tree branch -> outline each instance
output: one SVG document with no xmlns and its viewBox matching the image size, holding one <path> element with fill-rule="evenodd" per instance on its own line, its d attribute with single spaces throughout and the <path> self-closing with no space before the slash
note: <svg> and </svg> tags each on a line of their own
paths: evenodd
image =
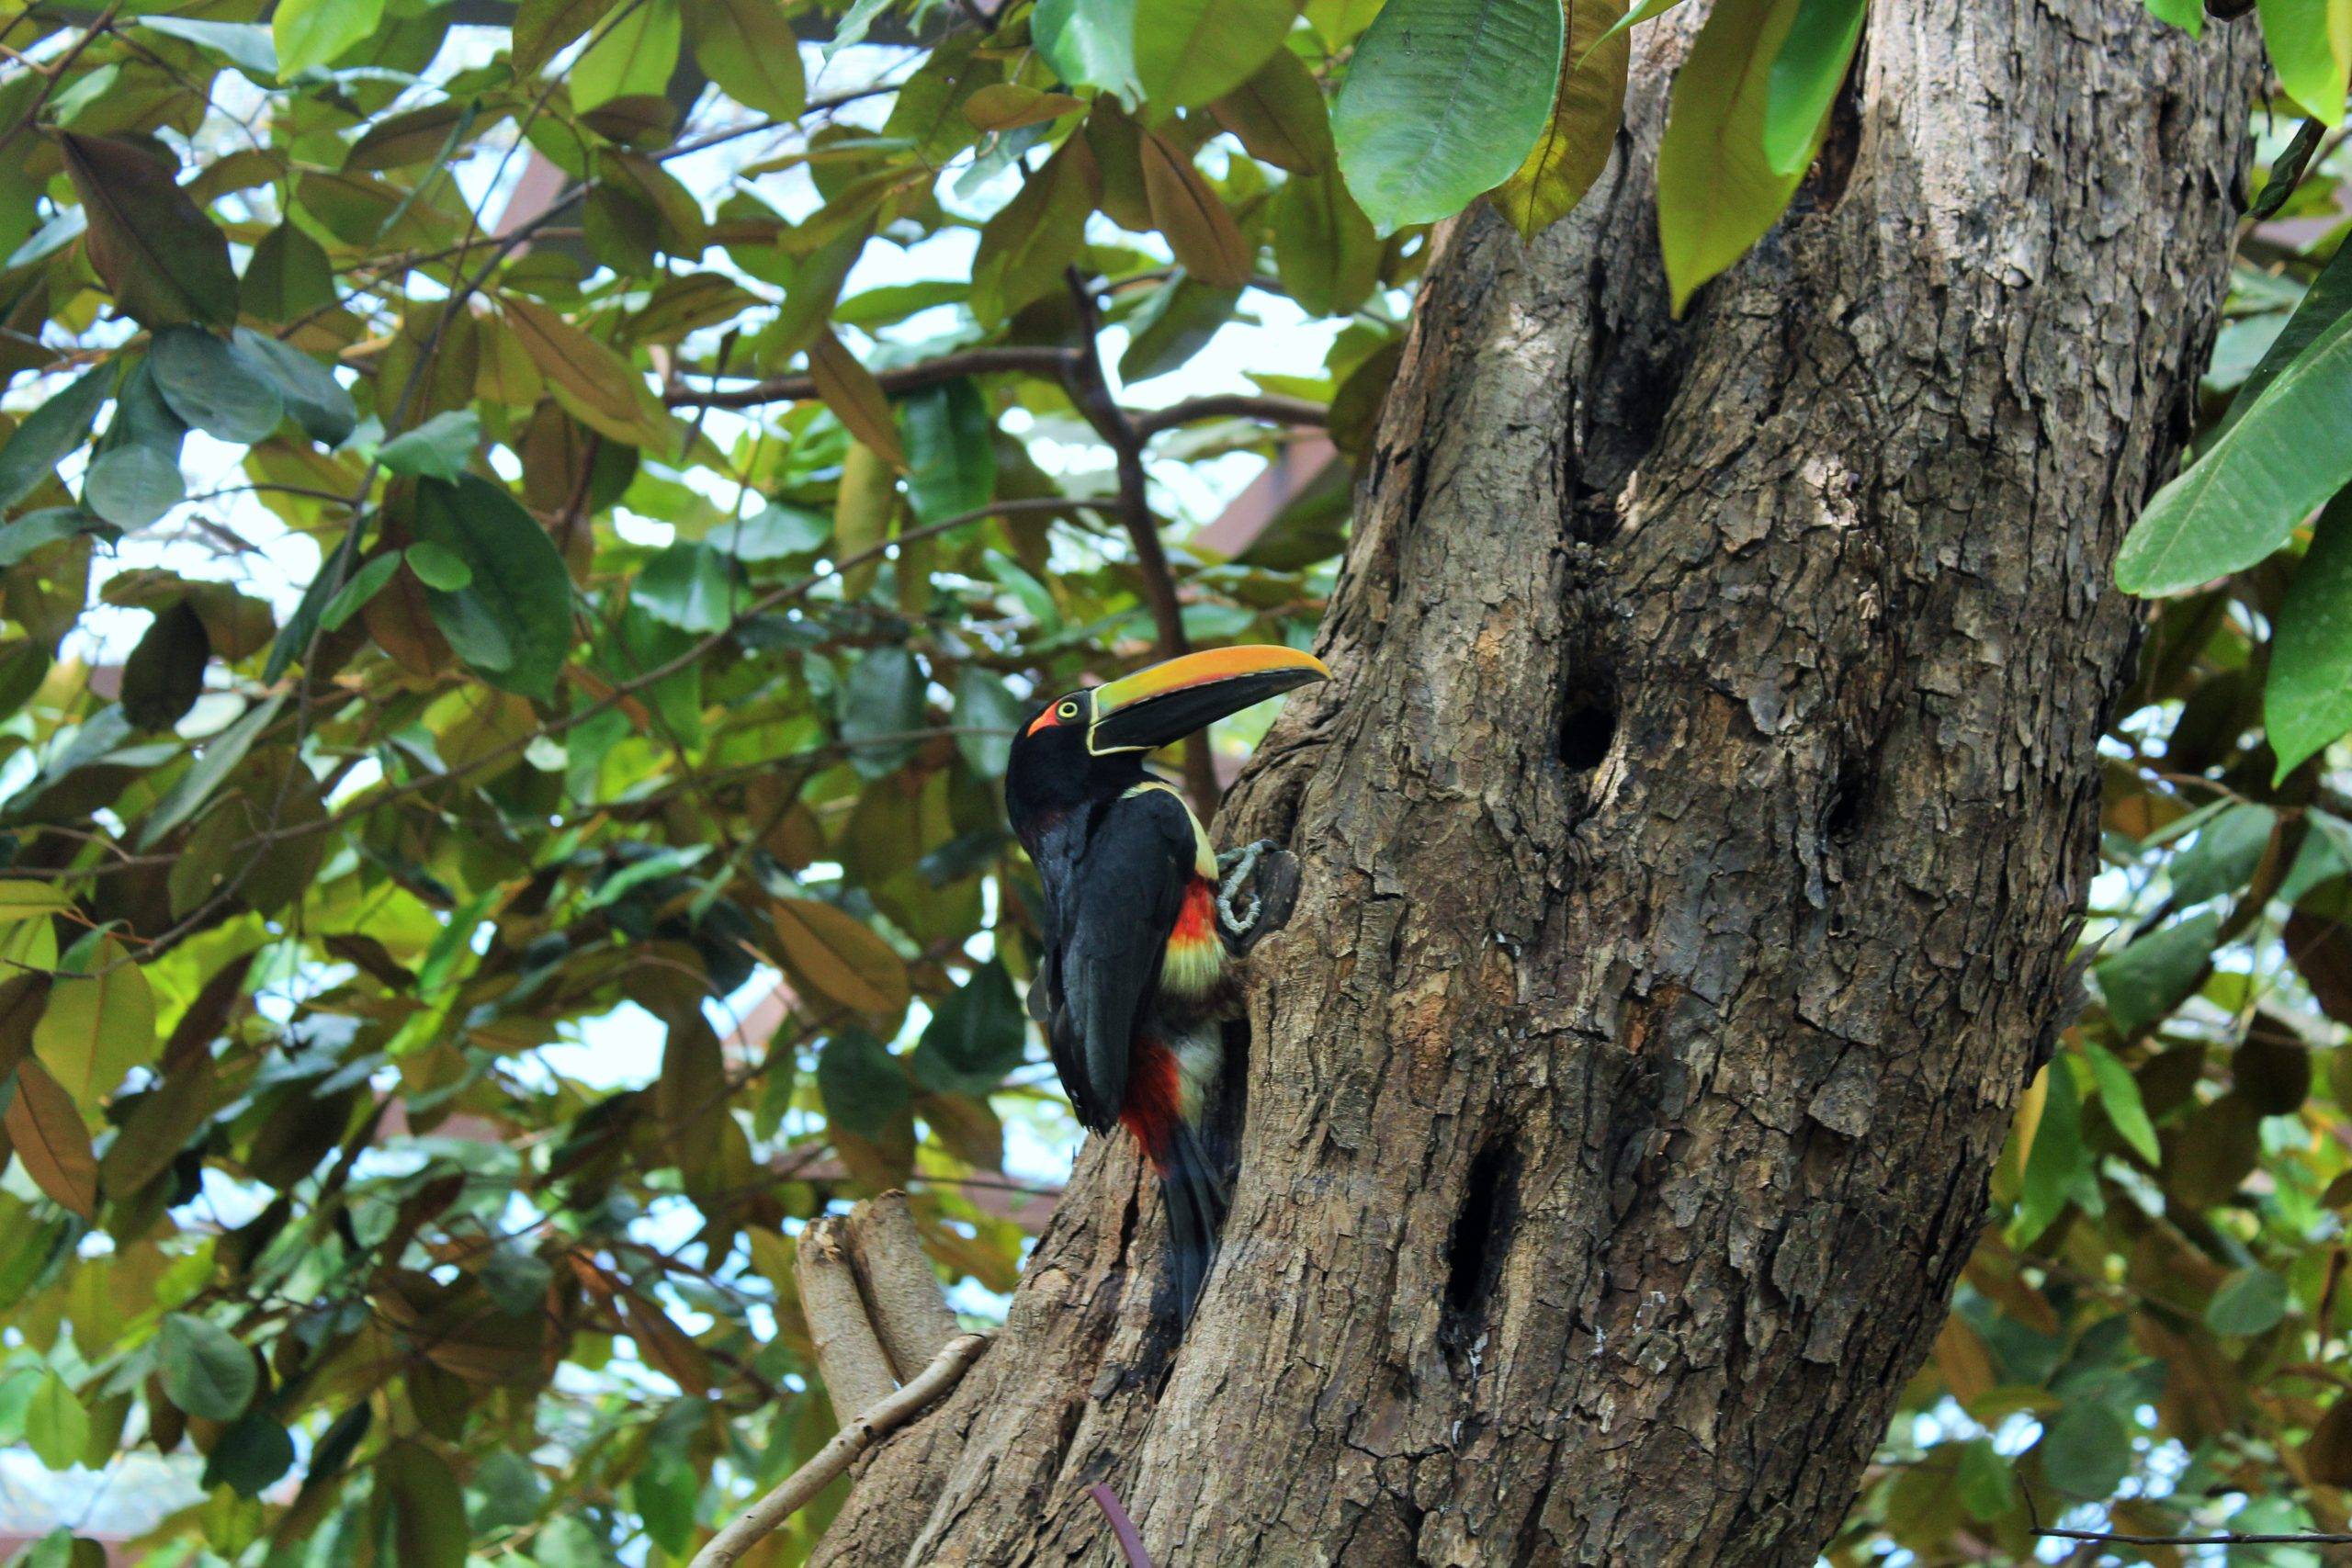
<svg viewBox="0 0 2352 1568">
<path fill-rule="evenodd" d="M 1069 348 L 1013 345 L 1002 345 L 960 351 L 912 365 L 874 372 L 876 379 L 886 392 L 901 392 L 936 385 L 969 375 L 1021 370 L 1061 378 L 1080 355 Z M 813 377 L 805 374 L 770 378 L 747 387 L 727 389 L 682 389 L 664 395 L 666 405 L 730 409 L 757 407 L 776 402 L 812 399 L 819 395 Z"/>
<path fill-rule="evenodd" d="M 967 1333 L 951 1341 L 918 1377 L 849 1421 L 812 1459 L 713 1537 L 692 1560 L 689 1568 L 729 1568 L 810 1500 L 878 1439 L 912 1418 L 955 1386 L 988 1342 L 986 1336 Z"/>
<path fill-rule="evenodd" d="M 1077 310 L 1081 346 L 1068 359 L 1063 383 L 1081 415 L 1114 453 L 1117 481 L 1116 513 L 1134 547 L 1145 600 L 1155 624 L 1158 658 L 1164 660 L 1190 652 L 1173 576 L 1148 505 L 1143 458 L 1146 439 L 1127 412 L 1112 396 L 1100 355 L 1101 313 L 1092 290 L 1078 268 L 1066 268 L 1066 278 Z M 1204 731 L 1186 739 L 1183 761 L 1186 788 L 1204 820 L 1214 814 L 1219 794 Z"/>
<path fill-rule="evenodd" d="M 1304 399 L 1273 395 L 1216 394 L 1182 401 L 1165 408 L 1142 412 L 1133 416 L 1133 427 L 1145 442 L 1168 430 L 1185 423 L 1217 418 L 1250 418 L 1295 426 L 1320 428 L 1328 424 L 1328 407 Z"/>
</svg>

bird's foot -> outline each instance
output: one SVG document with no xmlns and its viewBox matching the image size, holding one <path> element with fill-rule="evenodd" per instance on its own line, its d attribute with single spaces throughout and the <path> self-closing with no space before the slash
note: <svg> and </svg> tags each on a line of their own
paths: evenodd
<svg viewBox="0 0 2352 1568">
<path fill-rule="evenodd" d="M 1227 851 L 1218 857 L 1218 889 L 1216 906 L 1220 933 L 1229 952 L 1244 956 L 1256 943 L 1286 922 L 1296 897 L 1298 879 L 1295 859 L 1272 840 L 1261 840 Z"/>
</svg>

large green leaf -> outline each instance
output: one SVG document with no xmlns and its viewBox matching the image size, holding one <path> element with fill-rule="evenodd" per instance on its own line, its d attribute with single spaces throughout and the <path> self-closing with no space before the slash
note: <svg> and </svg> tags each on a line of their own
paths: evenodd
<svg viewBox="0 0 2352 1568">
<path fill-rule="evenodd" d="M 85 442 L 119 371 L 116 362 L 105 361 L 73 380 L 24 417 L 0 451 L 0 511 L 16 504 L 53 473 L 58 464 Z"/>
<path fill-rule="evenodd" d="M 819 1057 L 815 1078 L 830 1122 L 858 1135 L 873 1136 L 887 1130 L 911 1100 L 911 1089 L 898 1059 L 879 1042 L 865 1031 L 852 1029 L 828 1039 Z"/>
<path fill-rule="evenodd" d="M 2352 492 L 2346 492 L 2324 512 L 2308 549 L 2299 563 L 2278 614 L 2264 694 L 2264 716 L 2278 779 L 2352 728 Z"/>
<path fill-rule="evenodd" d="M 1005 1075 L 1023 1061 L 1026 1041 L 1026 1017 L 1001 964 L 992 960 L 976 967 L 965 984 L 937 1007 L 910 1062 L 918 1082 L 934 1092 L 982 1095 L 999 1086 Z"/>
<path fill-rule="evenodd" d="M 2094 971 L 2117 1024 L 2128 1036 L 2160 1020 L 2193 991 L 2211 953 L 2220 926 L 2220 915 L 2208 912 L 2141 937 L 2119 953 L 2099 962 Z"/>
<path fill-rule="evenodd" d="M 1799 0 L 1795 17 L 1770 68 L 1763 138 L 1766 161 L 1775 174 L 1785 175 L 1800 174 L 1812 159 L 1825 122 L 1852 60 L 1862 29 L 1868 0 Z"/>
<path fill-rule="evenodd" d="M 853 748 L 849 757 L 858 772 L 872 779 L 890 773 L 913 754 L 919 741 L 909 734 L 923 724 L 924 676 L 913 655 L 903 648 L 873 649 L 854 664 L 841 689 L 839 726 L 843 742 Z"/>
<path fill-rule="evenodd" d="M 963 378 L 907 394 L 897 403 L 908 464 L 906 487 L 909 502 L 919 523 L 929 525 L 976 511 L 992 500 L 996 471 L 992 423 L 985 398 L 973 379 Z"/>
<path fill-rule="evenodd" d="M 2339 0 L 2256 0 L 2263 39 L 2280 85 L 2307 112 L 2330 126 L 2341 123 L 2345 114 L 2348 79 L 2352 79 L 2352 16 Z"/>
<path fill-rule="evenodd" d="M 240 326 L 233 334 L 232 350 L 234 355 L 273 383 L 287 411 L 309 436 L 329 446 L 339 446 L 356 428 L 359 415 L 353 397 L 327 367 L 282 340 Z"/>
<path fill-rule="evenodd" d="M 1363 211 L 1382 232 L 1452 216 L 1517 172 L 1549 120 L 1563 57 L 1564 18 L 1558 0 L 1389 0 L 1358 44 L 1330 117 L 1340 167 Z"/>
<path fill-rule="evenodd" d="M 784 0 L 700 0 L 687 12 L 695 60 L 711 80 L 741 103 L 770 116 L 786 119 L 798 113 L 807 100 L 804 73 L 797 39 L 786 18 Z"/>
<path fill-rule="evenodd" d="M 464 560 L 473 575 L 467 588 L 454 592 L 425 589 L 429 612 L 451 648 L 491 684 L 529 698 L 548 699 L 573 640 L 571 584 L 565 564 L 543 528 L 500 486 L 469 473 L 453 483 L 428 479 L 418 481 L 411 528 L 418 540 L 442 546 Z"/>
<path fill-rule="evenodd" d="M 386 0 L 279 0 L 270 20 L 280 74 L 290 77 L 330 62 L 375 33 L 382 19 Z"/>
<path fill-rule="evenodd" d="M 1251 76 L 1279 46 L 1297 16 L 1296 0 L 1146 0 L 1135 7 L 1133 50 L 1136 78 L 1143 96 L 1159 108 L 1190 107 L 1221 96 Z"/>
<path fill-rule="evenodd" d="M 955 713 L 957 748 L 967 766 L 983 778 L 1001 778 L 1008 766 L 1012 739 L 1019 724 L 1028 716 L 1029 706 L 1014 697 L 1001 680 L 987 671 L 968 664 L 959 674 L 956 689 Z"/>
<path fill-rule="evenodd" d="M 2285 325 L 2275 335 L 2254 369 L 2240 385 L 2221 426 L 2224 430 L 2245 413 L 2283 370 L 2292 364 L 2314 340 L 2352 310 L 2352 246 L 2340 246 L 2299 300 Z"/>
<path fill-rule="evenodd" d="M 2109 1496 L 2130 1471 L 2132 1458 L 2130 1427 L 2109 1406 L 2092 1399 L 2082 1399 L 2061 1409 L 2045 1428 L 2039 1450 L 2042 1473 L 2051 1485 L 2067 1497 L 2087 1500 Z"/>
<path fill-rule="evenodd" d="M 157 1049 L 155 1000 L 147 978 L 120 942 L 109 937 L 99 940 L 85 973 L 61 975 L 53 983 L 47 1005 L 33 1031 L 33 1046 L 45 1066 L 87 1116 L 94 1116 L 105 1100 L 131 1069 L 150 1062 Z"/>
<path fill-rule="evenodd" d="M 2352 313 L 2338 317 L 2307 345 L 2205 454 L 2154 497 L 2127 536 L 2117 559 L 2116 581 L 2127 592 L 2148 596 L 2182 592 L 2254 564 L 2279 547 L 2302 519 L 2352 480 Z"/>
<path fill-rule="evenodd" d="M 611 20 L 571 68 L 567 79 L 574 107 L 585 111 L 616 97 L 658 95 L 664 89 L 678 61 L 682 34 L 678 0 L 642 0 Z"/>
<path fill-rule="evenodd" d="M 157 1367 L 165 1393 L 181 1411 L 213 1421 L 232 1421 L 246 1410 L 258 1388 L 258 1373 L 251 1351 L 226 1330 L 202 1317 L 176 1311 L 164 1317 L 157 1343 Z"/>
<path fill-rule="evenodd" d="M 1031 35 L 1036 48 L 1066 83 L 1100 88 L 1133 104 L 1139 93 L 1135 55 L 1135 34 L 1138 7 L 1148 0 L 1040 0 L 1031 17 Z"/>
<path fill-rule="evenodd" d="M 1730 266 L 1770 230 L 1792 197 L 1802 175 L 1776 173 L 1766 155 L 1764 137 L 1772 69 L 1802 0 L 1723 0 L 1710 13 L 1676 78 L 1657 164 L 1659 235 L 1675 311 L 1679 315 L 1697 288 Z M 1811 162 L 1809 142 L 1796 166 Z"/>
<path fill-rule="evenodd" d="M 271 376 L 218 335 L 193 326 L 172 326 L 157 331 L 148 358 L 157 389 L 175 414 L 189 426 L 229 443 L 247 445 L 266 439 L 285 416 L 285 404 Z"/>
</svg>

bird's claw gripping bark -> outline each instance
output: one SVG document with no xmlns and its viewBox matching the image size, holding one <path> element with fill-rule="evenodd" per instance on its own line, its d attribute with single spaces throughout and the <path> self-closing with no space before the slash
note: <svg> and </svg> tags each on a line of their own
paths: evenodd
<svg viewBox="0 0 2352 1568">
<path fill-rule="evenodd" d="M 1295 858 L 1272 840 L 1261 840 L 1227 851 L 1218 856 L 1218 892 L 1216 899 L 1220 934 L 1229 952 L 1244 956 L 1257 942 L 1287 922 L 1296 894 L 1299 877 Z"/>
</svg>

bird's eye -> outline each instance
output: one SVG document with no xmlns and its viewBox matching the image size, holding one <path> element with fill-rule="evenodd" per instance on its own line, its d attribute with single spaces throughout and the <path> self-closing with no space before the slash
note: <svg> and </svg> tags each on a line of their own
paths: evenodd
<svg viewBox="0 0 2352 1568">
<path fill-rule="evenodd" d="M 1080 706 L 1073 701 L 1064 701 L 1057 708 L 1058 716 L 1064 719 L 1074 719 L 1078 715 Z"/>
</svg>

